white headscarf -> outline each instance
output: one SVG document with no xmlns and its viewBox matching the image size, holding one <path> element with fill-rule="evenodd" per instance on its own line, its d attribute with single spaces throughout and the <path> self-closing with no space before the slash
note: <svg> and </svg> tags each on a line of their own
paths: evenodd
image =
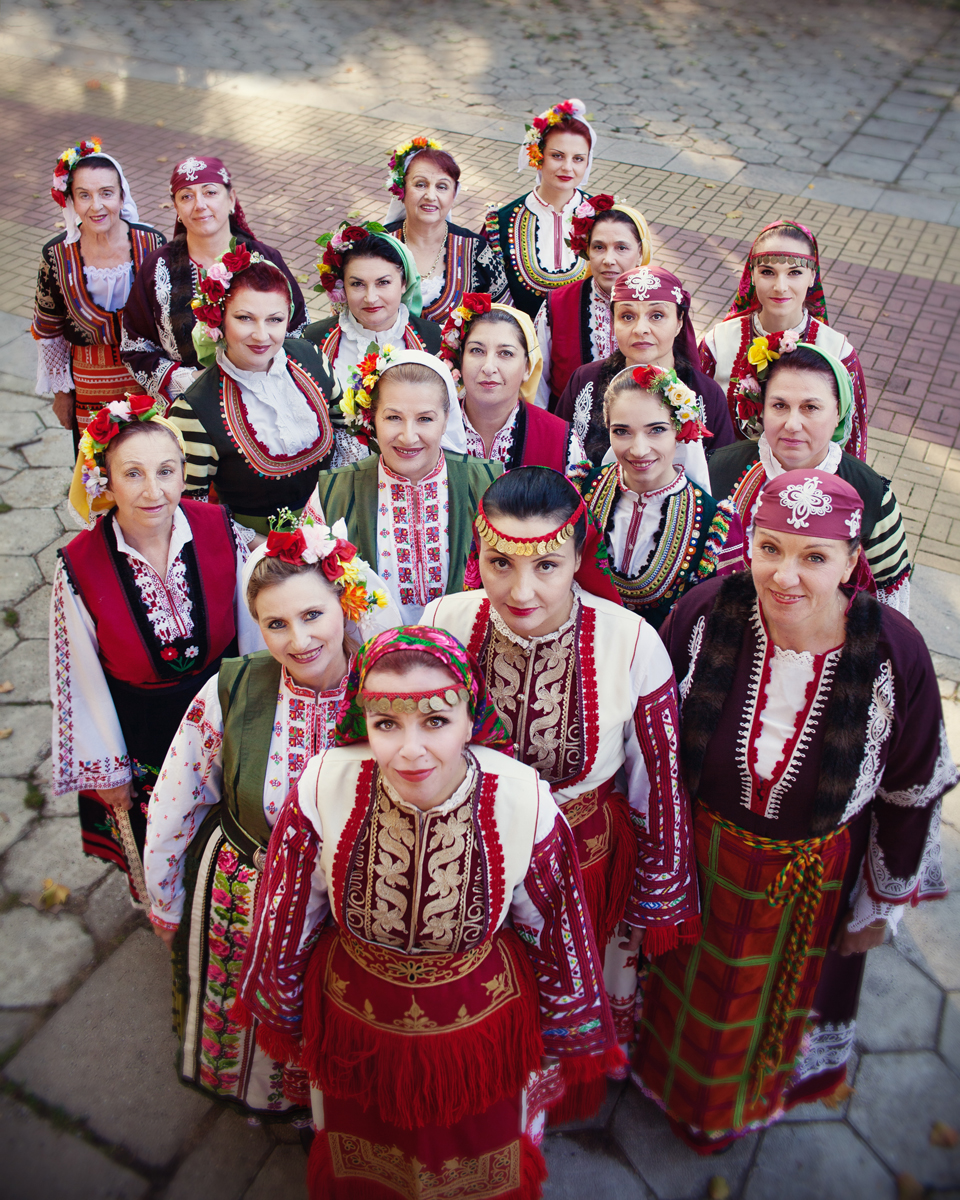
<svg viewBox="0 0 960 1200">
<path fill-rule="evenodd" d="M 129 223 L 139 223 L 138 210 L 122 168 L 118 161 L 108 154 L 100 151 L 78 160 L 73 169 L 73 174 L 91 158 L 105 159 L 111 163 L 118 172 L 123 196 L 120 217 Z M 80 237 L 79 222 L 71 195 L 67 194 L 64 211 L 66 234 L 66 244 L 75 243 Z"/>
<path fill-rule="evenodd" d="M 402 349 L 394 351 L 391 357 L 389 368 L 405 363 L 416 363 L 427 367 L 436 372 L 444 382 L 447 392 L 449 406 L 446 426 L 440 445 L 444 450 L 461 454 L 466 454 L 466 435 L 461 407 L 458 400 L 455 383 L 451 371 L 444 361 L 423 351 Z"/>
<path fill-rule="evenodd" d="M 587 166 L 583 177 L 578 186 L 578 190 L 586 191 L 592 167 L 597 138 L 591 123 L 585 119 L 586 107 L 582 99 L 572 98 L 566 102 L 571 104 L 574 110 L 571 115 L 584 124 L 588 129 L 590 136 L 590 147 Z M 527 153 L 528 143 L 524 140 L 520 145 L 518 155 L 518 174 L 530 167 Z M 537 170 L 537 185 L 542 181 L 542 171 Z M 537 115 L 544 118 L 549 114 L 552 108 Z"/>
</svg>

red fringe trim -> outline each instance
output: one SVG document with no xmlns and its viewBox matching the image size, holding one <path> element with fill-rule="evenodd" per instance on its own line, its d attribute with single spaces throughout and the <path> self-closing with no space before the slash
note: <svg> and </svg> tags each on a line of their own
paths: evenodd
<svg viewBox="0 0 960 1200">
<path fill-rule="evenodd" d="M 327 1136 L 324 1130 L 319 1130 L 312 1143 L 307 1170 L 307 1181 L 310 1200 L 415 1200 L 415 1196 L 402 1194 L 382 1184 L 356 1178 L 336 1180 Z M 520 1137 L 520 1187 L 501 1194 L 498 1200 L 540 1200 L 543 1184 L 547 1177 L 547 1168 L 542 1154 L 525 1133 Z"/>
<path fill-rule="evenodd" d="M 699 915 L 672 926 L 661 926 L 648 927 L 645 931 L 642 948 L 645 957 L 651 958 L 675 949 L 680 945 L 696 944 L 702 938 L 702 921 Z"/>
<path fill-rule="evenodd" d="M 317 1088 L 330 1096 L 354 1099 L 364 1107 L 375 1106 L 384 1120 L 406 1130 L 437 1124 L 448 1127 L 470 1115 L 481 1113 L 498 1101 L 523 1090 L 531 1071 L 539 1067 L 543 1052 L 536 983 L 528 958 L 519 950 L 511 955 L 520 983 L 520 997 L 475 1024 L 453 1032 L 410 1035 L 372 1027 L 327 1000 L 322 991 L 326 963 L 333 939 L 320 943 L 312 955 L 307 974 L 302 1065 Z"/>
<path fill-rule="evenodd" d="M 566 1086 L 564 1094 L 548 1111 L 548 1124 L 552 1126 L 587 1120 L 596 1115 L 606 1098 L 608 1074 L 622 1072 L 627 1065 L 627 1058 L 618 1046 L 597 1055 L 561 1059 L 561 1078 Z"/>
<path fill-rule="evenodd" d="M 283 1063 L 299 1065 L 301 1050 L 301 1043 L 299 1037 L 273 1030 L 261 1022 L 256 1027 L 256 1041 L 261 1050 L 273 1060 Z M 238 995 L 226 1015 L 241 1028 L 246 1029 L 252 1028 L 257 1019 L 250 1011 Z"/>
<path fill-rule="evenodd" d="M 611 851 L 607 857 L 582 870 L 583 893 L 601 955 L 607 943 L 623 918 L 636 876 L 638 853 L 636 835 L 630 817 L 627 799 L 618 793 L 612 793 L 609 798 Z"/>
</svg>

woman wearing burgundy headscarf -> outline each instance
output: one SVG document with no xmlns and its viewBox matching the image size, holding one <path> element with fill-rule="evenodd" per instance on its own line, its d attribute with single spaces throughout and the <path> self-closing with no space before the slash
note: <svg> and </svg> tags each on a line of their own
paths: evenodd
<svg viewBox="0 0 960 1200">
<path fill-rule="evenodd" d="M 232 237 L 278 267 L 289 281 L 294 306 L 287 336 L 298 337 L 307 320 L 302 292 L 278 250 L 257 241 L 248 225 L 227 169 L 219 158 L 190 156 L 175 166 L 170 183 L 170 192 L 177 215 L 173 240 L 145 258 L 135 280 L 123 316 L 120 356 L 146 392 L 169 403 L 189 387 L 201 370 L 192 339 L 195 320 L 191 302 L 200 282 L 200 268 L 208 269 L 230 249 Z"/>
<path fill-rule="evenodd" d="M 690 315 L 690 294 L 675 275 L 660 266 L 648 265 L 621 274 L 610 293 L 614 335 L 619 349 L 607 359 L 587 363 L 573 372 L 555 411 L 558 416 L 571 422 L 594 466 L 600 466 L 610 445 L 603 414 L 603 399 L 609 382 L 627 367 L 654 366 L 666 371 L 675 370 L 680 381 L 693 390 L 703 402 L 707 431 L 702 444 L 707 453 L 736 440 L 722 389 L 701 371 L 696 340 Z"/>
</svg>

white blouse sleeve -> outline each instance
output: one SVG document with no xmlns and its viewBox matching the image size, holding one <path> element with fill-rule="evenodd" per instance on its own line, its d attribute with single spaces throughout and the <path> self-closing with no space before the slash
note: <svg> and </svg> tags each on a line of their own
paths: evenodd
<svg viewBox="0 0 960 1200">
<path fill-rule="evenodd" d="M 534 402 L 539 408 L 548 409 L 551 389 L 550 384 L 551 356 L 552 348 L 552 333 L 549 322 L 548 303 L 544 300 L 535 319 L 535 329 L 540 346 L 543 364 L 541 376 Z"/>
<path fill-rule="evenodd" d="M 174 928 L 180 921 L 184 901 L 183 872 L 184 857 L 210 806 L 217 804 L 221 794 L 223 721 L 218 690 L 219 678 L 217 674 L 206 682 L 190 705 L 168 750 L 150 800 L 144 858 L 145 879 L 151 906 L 151 919 L 161 927 Z"/>
<path fill-rule="evenodd" d="M 52 701 L 53 790 L 56 795 L 77 791 L 96 791 L 118 787 L 132 779 L 131 763 L 100 659 L 95 625 L 92 618 L 70 584 L 64 565 L 61 561 L 56 568 L 51 604 L 49 654 L 50 689 Z"/>
<path fill-rule="evenodd" d="M 240 656 L 266 649 L 259 625 L 248 609 L 243 591 L 243 568 L 250 553 L 246 536 L 241 527 L 234 525 L 237 543 L 236 566 L 236 580 L 234 606 L 238 641 L 238 652 Z"/>
<path fill-rule="evenodd" d="M 664 646 L 651 624 L 644 622 L 637 640 L 630 672 L 636 703 L 635 715 L 624 724 L 625 762 L 628 778 L 628 797 L 631 808 L 646 814 L 649 799 L 650 781 L 647 764 L 639 740 L 637 728 L 637 713 L 643 710 L 643 699 L 655 693 L 673 678 L 672 662 Z"/>
<path fill-rule="evenodd" d="M 68 392 L 74 390 L 74 383 L 72 375 L 72 358 L 70 345 L 63 336 L 40 339 L 37 344 L 38 352 L 38 363 L 36 389 L 37 394 L 41 395 L 58 392 Z"/>
</svg>

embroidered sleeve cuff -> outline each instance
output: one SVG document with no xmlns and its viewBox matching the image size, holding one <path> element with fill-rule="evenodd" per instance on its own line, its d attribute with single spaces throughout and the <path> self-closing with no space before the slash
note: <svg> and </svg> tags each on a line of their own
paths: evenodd
<svg viewBox="0 0 960 1200">
<path fill-rule="evenodd" d="M 125 765 L 121 765 L 117 770 L 110 774 L 102 774 L 79 771 L 71 777 L 63 776 L 54 780 L 54 794 L 59 796 L 73 792 L 85 791 L 90 792 L 96 792 L 121 786 L 132 780 L 132 773 L 129 764 L 125 759 Z"/>
<path fill-rule="evenodd" d="M 176 931 L 179 926 L 179 922 L 173 923 L 158 916 L 155 912 L 151 911 L 149 918 L 151 924 L 158 928 L 171 931 Z"/>
</svg>

